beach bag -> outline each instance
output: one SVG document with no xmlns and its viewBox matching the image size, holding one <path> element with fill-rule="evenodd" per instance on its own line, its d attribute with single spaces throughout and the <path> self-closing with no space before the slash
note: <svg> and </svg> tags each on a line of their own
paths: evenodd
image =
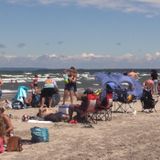
<svg viewBox="0 0 160 160">
<path fill-rule="evenodd" d="M 23 150 L 22 145 L 22 141 L 20 137 L 17 136 L 13 136 L 9 138 L 8 141 L 6 151 L 10 152 L 15 151 L 19 151 L 19 152 Z"/>
<path fill-rule="evenodd" d="M 31 142 L 35 143 L 42 142 L 49 142 L 49 133 L 47 128 L 33 127 L 35 128 L 31 128 Z"/>
<path fill-rule="evenodd" d="M 21 103 L 23 102 L 18 101 L 14 101 L 12 104 L 12 108 L 15 109 L 23 109 L 24 107 L 25 106 Z"/>
<path fill-rule="evenodd" d="M 4 151 L 4 141 L 2 137 L 0 137 L 0 153 L 3 153 Z"/>
<path fill-rule="evenodd" d="M 141 101 L 143 105 L 143 109 L 153 109 L 155 106 L 155 100 L 154 100 L 152 95 L 151 90 L 145 90 L 144 88 L 143 93 L 141 99 Z"/>
</svg>

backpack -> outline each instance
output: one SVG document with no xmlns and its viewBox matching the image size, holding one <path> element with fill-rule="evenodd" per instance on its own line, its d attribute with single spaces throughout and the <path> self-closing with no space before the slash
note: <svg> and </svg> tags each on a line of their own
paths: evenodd
<svg viewBox="0 0 160 160">
<path fill-rule="evenodd" d="M 15 151 L 19 151 L 19 152 L 23 150 L 22 145 L 22 141 L 20 137 L 16 136 L 13 136 L 9 138 L 8 141 L 6 150 L 9 152 Z"/>
<path fill-rule="evenodd" d="M 32 128 L 31 129 L 31 142 L 35 143 L 42 142 L 48 142 L 49 140 L 49 133 L 47 128 L 34 127 Z"/>
<path fill-rule="evenodd" d="M 22 102 L 18 101 L 14 101 L 13 103 L 12 101 L 12 108 L 15 109 L 23 109 L 24 108 L 24 104 Z"/>
<path fill-rule="evenodd" d="M 152 95 L 151 90 L 148 90 L 144 89 L 143 92 L 141 99 L 142 105 L 143 103 L 143 108 L 146 109 L 151 109 L 155 107 L 155 100 L 154 100 Z"/>
</svg>

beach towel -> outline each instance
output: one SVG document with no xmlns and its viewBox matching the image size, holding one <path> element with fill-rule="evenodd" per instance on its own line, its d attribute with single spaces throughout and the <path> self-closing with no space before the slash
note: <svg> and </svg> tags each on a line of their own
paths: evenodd
<svg viewBox="0 0 160 160">
<path fill-rule="evenodd" d="M 20 102 L 24 104 L 25 102 L 24 103 L 24 98 L 27 98 L 27 93 L 29 88 L 25 86 L 19 86 L 18 89 L 17 93 L 15 97 L 15 100 Z"/>
<path fill-rule="evenodd" d="M 19 85 L 18 90 L 14 99 L 13 98 L 12 107 L 14 109 L 20 109 L 27 108 L 27 105 L 25 104 L 25 100 L 27 97 L 27 93 L 29 88 L 25 86 L 20 86 Z"/>
<path fill-rule="evenodd" d="M 38 120 L 34 120 L 33 119 L 26 121 L 29 123 L 39 123 L 48 124 L 52 123 L 53 125 L 53 122 L 51 121 Z"/>
</svg>

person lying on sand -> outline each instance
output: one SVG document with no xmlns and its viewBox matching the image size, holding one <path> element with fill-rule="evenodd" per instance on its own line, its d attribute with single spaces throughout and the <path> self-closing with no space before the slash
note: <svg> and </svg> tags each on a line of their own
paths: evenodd
<svg viewBox="0 0 160 160">
<path fill-rule="evenodd" d="M 57 122 L 64 121 L 68 120 L 69 117 L 67 117 L 69 116 L 60 112 L 54 112 L 53 109 L 48 108 L 45 106 L 42 108 L 40 108 L 37 114 L 38 117 L 44 118 L 44 120 L 48 121 Z"/>
</svg>

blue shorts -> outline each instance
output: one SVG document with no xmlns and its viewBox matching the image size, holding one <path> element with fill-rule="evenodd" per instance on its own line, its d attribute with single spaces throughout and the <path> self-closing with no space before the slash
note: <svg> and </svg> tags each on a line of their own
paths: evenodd
<svg viewBox="0 0 160 160">
<path fill-rule="evenodd" d="M 67 83 L 66 85 L 65 83 L 65 88 L 63 89 L 70 91 L 74 91 L 74 87 L 75 88 L 73 83 Z"/>
</svg>

